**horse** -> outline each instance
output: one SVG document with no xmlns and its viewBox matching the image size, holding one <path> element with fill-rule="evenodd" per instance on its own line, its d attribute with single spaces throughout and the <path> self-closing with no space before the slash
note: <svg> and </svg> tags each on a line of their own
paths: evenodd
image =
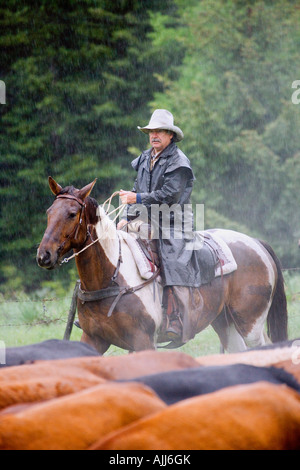
<svg viewBox="0 0 300 470">
<path fill-rule="evenodd" d="M 48 220 L 47 227 L 37 252 L 37 262 L 40 267 L 50 270 L 61 265 L 65 255 L 72 249 L 80 281 L 80 295 L 77 302 L 79 324 L 83 331 L 81 341 L 93 346 L 100 354 L 104 354 L 110 346 L 114 345 L 130 352 L 169 346 L 164 339 L 161 328 L 164 318 L 162 303 L 163 288 L 157 277 L 146 281 L 142 280 L 131 252 L 123 236 L 107 213 L 90 195 L 96 180 L 80 189 L 69 186 L 63 188 L 50 175 L 49 186 L 56 198 L 47 212 Z M 283 276 L 279 260 L 269 245 L 242 233 L 223 229 L 215 229 L 216 233 L 227 243 L 232 252 L 237 264 L 237 269 L 232 273 L 216 277 L 209 283 L 193 289 L 193 302 L 197 309 L 197 318 L 194 325 L 194 336 L 210 325 L 214 328 L 224 349 L 228 352 L 240 352 L 249 348 L 261 346 L 269 342 L 283 341 L 287 339 L 287 307 Z M 266 321 L 268 326 L 268 335 L 265 331 Z M 99 296 L 99 292 L 105 295 Z"/>
</svg>

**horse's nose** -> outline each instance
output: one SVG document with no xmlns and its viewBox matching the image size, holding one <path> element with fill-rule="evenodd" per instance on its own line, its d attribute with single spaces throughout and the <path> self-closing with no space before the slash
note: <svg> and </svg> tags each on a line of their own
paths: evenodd
<svg viewBox="0 0 300 470">
<path fill-rule="evenodd" d="M 46 268 L 50 266 L 51 264 L 51 253 L 47 250 L 46 250 L 42 252 L 39 252 L 37 258 L 37 262 L 40 267 L 44 267 Z"/>
</svg>

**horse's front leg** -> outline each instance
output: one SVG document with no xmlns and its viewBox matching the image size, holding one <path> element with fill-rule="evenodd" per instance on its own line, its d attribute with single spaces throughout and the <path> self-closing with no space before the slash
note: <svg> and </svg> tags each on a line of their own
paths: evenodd
<svg viewBox="0 0 300 470">
<path fill-rule="evenodd" d="M 94 337 L 92 338 L 84 332 L 83 333 L 81 337 L 81 342 L 88 344 L 94 348 L 98 351 L 100 355 L 102 355 L 107 351 L 111 344 L 103 339 L 99 337 Z"/>
</svg>

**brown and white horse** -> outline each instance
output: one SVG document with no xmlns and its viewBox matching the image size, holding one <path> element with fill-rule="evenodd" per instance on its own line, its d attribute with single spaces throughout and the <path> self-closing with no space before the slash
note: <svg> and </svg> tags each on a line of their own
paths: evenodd
<svg viewBox="0 0 300 470">
<path fill-rule="evenodd" d="M 193 301 L 193 308 L 197 307 L 198 314 L 194 324 L 194 335 L 211 324 L 219 336 L 221 342 L 227 352 L 236 352 L 265 344 L 267 338 L 263 328 L 267 320 L 270 339 L 274 342 L 287 339 L 287 308 L 283 277 L 279 261 L 270 247 L 266 244 L 241 233 L 228 230 L 216 229 L 218 235 L 229 245 L 237 264 L 237 270 L 230 274 L 217 277 L 209 284 L 204 285 L 194 290 Z M 38 249 L 37 260 L 40 267 L 51 269 L 60 265 L 64 255 L 72 249 L 76 255 L 76 263 L 82 290 L 88 293 L 105 289 L 117 285 L 125 288 L 134 287 L 143 283 L 130 250 L 122 235 L 100 205 L 99 209 L 95 200 L 89 197 L 96 181 L 79 190 L 72 186 L 63 188 L 49 176 L 49 185 L 56 198 L 53 204 L 48 210 L 48 226 Z M 91 344 L 102 354 L 113 344 L 128 351 L 135 351 L 155 348 L 160 342 L 159 332 L 163 319 L 163 312 L 161 304 L 162 288 L 156 279 L 139 290 L 128 292 L 120 297 L 111 314 L 111 307 L 117 296 L 84 302 L 78 300 L 78 313 L 80 325 L 83 330 L 82 341 Z"/>
</svg>

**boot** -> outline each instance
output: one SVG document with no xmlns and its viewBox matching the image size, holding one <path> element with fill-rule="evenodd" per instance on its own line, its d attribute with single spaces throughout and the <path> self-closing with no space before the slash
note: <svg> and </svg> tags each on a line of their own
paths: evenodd
<svg viewBox="0 0 300 470">
<path fill-rule="evenodd" d="M 171 317 L 169 321 L 169 325 L 166 331 L 166 336 L 167 334 L 168 339 L 175 341 L 181 341 L 182 335 L 182 321 L 180 317 L 179 313 L 175 312 Z"/>
<path fill-rule="evenodd" d="M 198 323 L 199 313 L 203 307 L 203 301 L 198 288 L 192 288 L 184 286 L 173 286 L 173 294 L 176 300 L 177 307 L 177 311 L 180 312 L 180 318 L 182 322 L 182 335 L 181 340 L 183 344 L 190 340 L 194 338 L 196 333 L 201 330 L 198 329 Z"/>
<path fill-rule="evenodd" d="M 182 337 L 182 320 L 181 320 L 177 305 L 176 298 L 174 295 L 173 288 L 168 286 L 167 291 L 167 311 L 166 309 L 167 317 L 167 324 L 166 335 L 168 339 L 175 341 L 180 341 Z"/>
</svg>

